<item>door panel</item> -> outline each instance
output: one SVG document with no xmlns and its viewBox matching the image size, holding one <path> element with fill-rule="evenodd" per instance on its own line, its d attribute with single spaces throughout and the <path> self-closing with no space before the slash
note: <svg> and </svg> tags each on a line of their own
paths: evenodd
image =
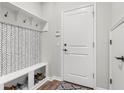
<svg viewBox="0 0 124 93">
<path fill-rule="evenodd" d="M 65 65 L 65 69 L 63 70 L 66 70 L 65 75 L 66 73 L 69 74 L 67 73 L 80 76 L 88 78 L 86 77 L 90 76 L 88 75 L 89 73 L 89 69 L 91 68 L 86 68 L 89 66 L 88 61 L 91 61 L 86 59 L 88 59 L 88 56 L 83 55 L 71 54 L 67 54 L 69 55 L 65 55 L 66 62 L 67 61 L 68 61 Z M 82 68 L 86 69 L 84 71 L 80 71 L 81 69 L 84 70 Z M 82 64 L 83 62 L 83 66 Z"/>
<path fill-rule="evenodd" d="M 92 27 L 90 28 L 89 26 L 93 25 L 92 24 L 91 20 L 92 21 L 89 17 L 90 16 L 92 16 L 92 13 L 86 13 L 71 15 L 69 15 L 65 13 L 64 18 L 65 18 L 64 21 L 65 19 L 64 26 L 64 31 L 69 31 L 67 32 L 68 33 L 64 32 L 64 38 L 65 42 L 68 42 L 69 44 L 69 46 L 75 46 L 73 45 L 82 46 L 88 46 L 90 41 L 89 38 L 90 40 L 89 36 L 90 38 L 90 31 L 88 31 L 92 29 Z M 86 25 L 87 24 L 89 25 Z M 72 34 L 74 35 L 71 35 Z"/>
<path fill-rule="evenodd" d="M 93 87 L 93 72 L 94 74 L 93 67 L 93 32 L 93 16 L 92 11 L 93 13 L 93 7 L 85 7 L 87 8 L 82 8 L 76 9 L 69 11 L 64 12 L 64 32 L 64 42 L 66 45 L 64 47 L 64 51 L 66 48 L 66 51 L 64 53 L 64 80 L 75 83 L 86 86 L 91 87 Z"/>
<path fill-rule="evenodd" d="M 116 58 L 117 57 L 119 57 L 124 56 L 124 42 L 123 44 L 124 36 L 124 24 L 123 24 L 118 27 L 118 28 L 111 32 L 112 39 L 111 52 L 111 73 L 113 82 L 112 83 L 112 87 L 111 85 L 112 89 L 124 89 L 124 63 L 123 61 Z"/>
<path fill-rule="evenodd" d="M 84 55 L 88 55 L 89 54 L 88 47 L 67 47 L 68 51 L 65 53 L 71 54 L 75 54 Z"/>
</svg>

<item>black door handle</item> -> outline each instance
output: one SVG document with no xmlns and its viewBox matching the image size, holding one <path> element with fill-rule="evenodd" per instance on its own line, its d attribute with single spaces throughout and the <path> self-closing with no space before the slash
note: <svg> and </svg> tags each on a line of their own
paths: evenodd
<svg viewBox="0 0 124 93">
<path fill-rule="evenodd" d="M 65 44 L 64 42 L 64 46 L 67 46 L 66 42 Z"/>
<path fill-rule="evenodd" d="M 120 61 L 124 62 L 124 56 L 120 56 L 122 57 L 114 57 L 118 60 L 122 60 Z"/>
<path fill-rule="evenodd" d="M 67 50 L 68 49 L 64 49 L 62 50 L 66 52 Z"/>
</svg>

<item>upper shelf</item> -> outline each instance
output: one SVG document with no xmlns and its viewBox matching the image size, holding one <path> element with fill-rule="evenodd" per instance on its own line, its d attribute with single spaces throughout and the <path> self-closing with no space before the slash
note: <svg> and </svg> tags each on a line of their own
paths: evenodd
<svg viewBox="0 0 124 93">
<path fill-rule="evenodd" d="M 38 31 L 42 31 L 40 32 L 45 31 L 46 33 L 46 28 L 44 31 L 44 28 L 48 27 L 48 25 L 47 20 L 46 20 L 43 18 L 31 13 L 31 12 L 24 9 L 12 3 L 6 2 L 1 2 L 0 5 L 0 22 L 2 22 L 15 25 L 31 29 Z M 6 15 L 8 16 L 5 16 Z M 47 30 L 48 32 L 48 29 Z"/>
<path fill-rule="evenodd" d="M 45 19 L 40 16 L 36 15 L 36 14 L 24 9 L 25 8 L 20 7 L 14 3 L 12 2 L 8 2 L 8 4 L 12 9 L 13 7 L 13 10 L 20 11 L 20 9 L 24 12 L 28 14 L 29 14 L 29 16 L 35 17 L 41 20 L 46 22 L 46 19 Z M 14 8 L 17 7 L 16 9 Z M 10 6 L 10 5 L 11 5 L 12 6 Z"/>
</svg>

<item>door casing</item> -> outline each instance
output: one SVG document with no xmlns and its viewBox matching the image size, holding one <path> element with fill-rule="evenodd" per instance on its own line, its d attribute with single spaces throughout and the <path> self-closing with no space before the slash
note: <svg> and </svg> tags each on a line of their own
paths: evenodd
<svg viewBox="0 0 124 93">
<path fill-rule="evenodd" d="M 82 5 L 79 7 L 69 9 L 65 10 L 62 11 L 61 16 L 61 80 L 64 80 L 64 64 L 63 66 L 64 62 L 64 55 L 63 46 L 64 42 L 64 38 L 63 34 L 64 36 L 63 30 L 64 32 L 63 27 L 64 23 L 63 20 L 63 16 L 64 12 L 72 10 L 79 8 L 92 7 L 93 7 L 93 16 L 94 14 L 93 19 L 93 26 L 94 24 L 93 29 L 93 40 L 94 38 L 93 43 L 93 47 L 94 45 L 93 52 L 93 60 L 94 66 L 93 64 L 94 68 L 93 66 L 94 70 L 94 87 L 93 87 L 95 90 L 96 86 L 96 3 L 92 3 L 90 4 L 86 4 Z"/>
<path fill-rule="evenodd" d="M 112 87 L 110 83 L 110 79 L 112 78 L 111 71 L 111 67 L 112 69 L 111 64 L 111 49 L 110 40 L 112 39 L 111 36 L 111 31 L 110 29 L 109 36 L 109 89 L 112 89 Z"/>
</svg>

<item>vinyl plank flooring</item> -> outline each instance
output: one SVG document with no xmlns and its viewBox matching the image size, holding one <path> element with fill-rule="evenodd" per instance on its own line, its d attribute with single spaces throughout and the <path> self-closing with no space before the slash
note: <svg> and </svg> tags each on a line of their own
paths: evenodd
<svg viewBox="0 0 124 93">
<path fill-rule="evenodd" d="M 44 90 L 48 89 L 49 85 L 50 87 L 51 81 L 48 81 L 45 83 L 36 90 Z"/>
<path fill-rule="evenodd" d="M 53 79 L 52 84 L 50 88 L 50 90 L 56 90 L 59 85 L 60 85 L 60 81 L 56 80 L 54 80 Z"/>
<path fill-rule="evenodd" d="M 56 90 L 60 83 L 60 81 L 56 80 L 52 80 L 54 81 L 48 81 L 44 84 L 37 89 L 39 90 Z"/>
</svg>

